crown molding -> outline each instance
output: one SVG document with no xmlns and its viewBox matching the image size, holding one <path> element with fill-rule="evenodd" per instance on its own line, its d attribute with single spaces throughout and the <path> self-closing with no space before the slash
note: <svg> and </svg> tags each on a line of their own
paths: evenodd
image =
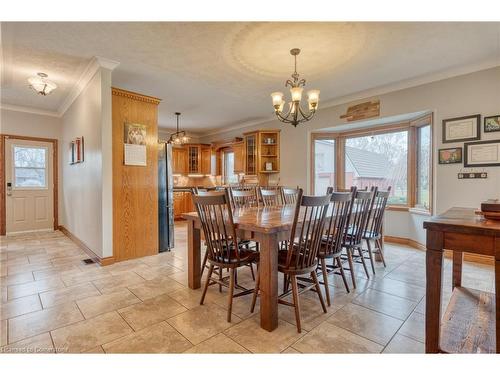
<svg viewBox="0 0 500 375">
<path fill-rule="evenodd" d="M 495 58 L 486 61 L 443 71 L 413 78 L 385 85 L 351 94 L 332 99 L 321 103 L 321 108 L 324 109 L 339 105 L 342 105 L 361 100 L 419 86 L 481 71 L 498 67 L 500 67 L 500 63 L 499 59 Z M 201 137 L 211 136 L 256 125 L 263 124 L 277 119 L 274 115 L 262 119 L 242 123 L 224 128 L 214 129 L 201 133 Z"/>
<path fill-rule="evenodd" d="M 3 109 L 13 111 L 28 113 L 32 114 L 48 116 L 55 117 L 60 117 L 58 112 L 56 111 L 45 110 L 31 107 L 14 105 L 1 103 L 0 108 Z"/>
<path fill-rule="evenodd" d="M 71 105 L 81 93 L 99 69 L 102 68 L 112 70 L 116 68 L 120 63 L 109 59 L 107 59 L 102 57 L 94 56 L 89 63 L 84 71 L 81 75 L 76 83 L 59 108 L 58 113 L 61 118 L 64 114 Z"/>
</svg>

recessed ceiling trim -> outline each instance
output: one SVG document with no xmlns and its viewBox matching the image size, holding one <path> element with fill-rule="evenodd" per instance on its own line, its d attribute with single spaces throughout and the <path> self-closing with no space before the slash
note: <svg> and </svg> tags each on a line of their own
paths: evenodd
<svg viewBox="0 0 500 375">
<path fill-rule="evenodd" d="M 364 99 L 410 88 L 451 78 L 493 68 L 500 67 L 500 62 L 497 58 L 485 61 L 451 69 L 423 76 L 413 78 L 362 91 L 323 102 L 320 102 L 320 107 L 324 109 L 339 105 L 341 105 Z M 262 119 L 244 123 L 220 129 L 215 129 L 211 131 L 201 133 L 202 137 L 215 135 L 256 125 L 266 123 L 277 119 L 273 115 Z"/>
<path fill-rule="evenodd" d="M 78 97 L 96 73 L 100 68 L 103 68 L 111 70 L 115 69 L 120 63 L 109 59 L 101 57 L 95 56 L 91 60 L 82 74 L 68 95 L 59 108 L 58 111 L 59 116 L 63 116 L 68 109 L 71 105 Z"/>
<path fill-rule="evenodd" d="M 28 113 L 33 114 L 49 116 L 54 117 L 60 117 L 59 113 L 55 111 L 52 111 L 35 108 L 32 107 L 22 106 L 7 104 L 2 103 L 1 105 L 0 103 L 0 108 L 3 109 L 13 111 Z"/>
</svg>

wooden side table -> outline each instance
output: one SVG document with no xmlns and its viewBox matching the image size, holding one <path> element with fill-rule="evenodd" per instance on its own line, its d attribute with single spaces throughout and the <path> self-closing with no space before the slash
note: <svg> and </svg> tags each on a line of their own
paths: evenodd
<svg viewBox="0 0 500 375">
<path fill-rule="evenodd" d="M 424 222 L 424 227 L 427 231 L 426 248 L 426 353 L 500 353 L 500 265 L 500 221 L 485 220 L 475 214 L 475 210 L 471 208 L 453 208 L 442 214 Z M 491 256 L 495 258 L 495 294 L 462 287 L 461 282 L 463 252 Z M 443 268 L 442 269 L 444 249 L 453 251 L 453 294 L 441 322 L 441 295 Z"/>
</svg>

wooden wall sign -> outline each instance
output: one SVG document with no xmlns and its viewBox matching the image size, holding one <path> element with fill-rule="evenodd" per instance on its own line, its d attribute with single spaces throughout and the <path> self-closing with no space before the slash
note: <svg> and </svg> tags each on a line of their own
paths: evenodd
<svg viewBox="0 0 500 375">
<path fill-rule="evenodd" d="M 346 114 L 340 116 L 341 119 L 345 119 L 348 121 L 354 121 L 376 117 L 380 116 L 380 100 L 371 101 L 362 103 L 348 107 Z"/>
</svg>

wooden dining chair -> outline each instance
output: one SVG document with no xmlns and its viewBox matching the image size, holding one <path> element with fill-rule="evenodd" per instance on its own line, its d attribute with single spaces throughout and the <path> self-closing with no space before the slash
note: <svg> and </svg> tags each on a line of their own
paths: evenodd
<svg viewBox="0 0 500 375">
<path fill-rule="evenodd" d="M 328 276 L 338 270 L 343 280 L 347 292 L 350 292 L 343 266 L 341 257 L 342 253 L 342 247 L 348 226 L 353 200 L 354 192 L 333 192 L 332 188 L 331 190 L 326 191 L 332 194 L 330 203 L 329 214 L 330 216 L 326 219 L 325 230 L 318 253 L 318 257 L 321 268 L 321 272 L 325 289 L 327 304 L 331 305 L 328 280 Z M 327 259 L 332 259 L 332 264 L 327 264 Z"/>
<path fill-rule="evenodd" d="M 313 282 L 308 285 L 300 285 L 304 287 L 299 294 L 314 288 L 318 296 L 324 312 L 328 312 L 323 298 L 316 272 L 318 261 L 317 254 L 320 246 L 325 224 L 325 218 L 328 210 L 330 199 L 330 195 L 320 196 L 303 196 L 302 189 L 299 189 L 296 203 L 295 214 L 289 239 L 287 250 L 281 251 L 277 248 L 278 254 L 278 271 L 286 275 L 290 280 L 292 291 L 287 291 L 278 297 L 278 303 L 294 307 L 298 332 L 301 332 L 300 308 L 298 284 L 297 279 L 298 276 L 306 275 L 310 277 Z M 260 272 L 258 269 L 256 284 L 253 296 L 251 308 L 252 313 L 254 310 L 260 282 Z M 283 298 L 291 294 L 293 297 L 293 304 Z"/>
<path fill-rule="evenodd" d="M 280 190 L 279 188 L 259 187 L 259 190 L 262 203 L 264 207 L 277 207 L 281 205 L 281 201 Z"/>
<path fill-rule="evenodd" d="M 201 299 L 200 304 L 204 303 L 205 297 L 209 286 L 215 284 L 229 288 L 228 299 L 228 304 L 227 321 L 231 322 L 232 306 L 233 298 L 252 293 L 254 291 L 238 286 L 242 291 L 235 294 L 236 274 L 237 268 L 250 264 L 254 262 L 258 262 L 258 252 L 248 249 L 241 245 L 237 237 L 234 224 L 232 210 L 229 196 L 227 192 L 221 192 L 208 195 L 194 195 L 193 199 L 199 216 L 207 247 L 209 269 Z M 212 277 L 215 267 L 221 269 L 229 269 L 229 283 L 227 278 L 216 278 Z"/>
<path fill-rule="evenodd" d="M 232 204 L 234 208 L 239 208 L 258 207 L 258 203 L 257 188 L 253 186 L 249 188 L 242 187 L 244 188 L 240 188 L 233 187 L 229 188 Z"/>
<path fill-rule="evenodd" d="M 373 252 L 379 255 L 383 263 L 384 267 L 386 267 L 386 263 L 384 258 L 383 249 L 382 230 L 383 224 L 383 220 L 388 199 L 390 195 L 391 187 L 390 185 L 386 191 L 378 190 L 377 191 L 374 198 L 368 222 L 367 229 L 363 236 L 363 240 L 365 240 L 367 245 L 367 249 L 362 251 L 368 253 L 368 257 L 371 263 L 373 274 L 375 274 L 375 266 Z M 374 248 L 372 252 L 371 241 L 374 241 Z"/>
<path fill-rule="evenodd" d="M 289 188 L 283 187 L 281 190 L 282 200 L 283 204 L 294 204 L 296 203 L 298 198 L 298 194 L 300 190 L 297 186 L 297 188 Z"/>
<path fill-rule="evenodd" d="M 352 205 L 347 232 L 344 238 L 344 242 L 342 246 L 346 251 L 346 255 L 352 280 L 353 288 L 356 288 L 356 283 L 353 258 L 359 259 L 368 278 L 370 277 L 362 251 L 362 237 L 365 232 L 370 213 L 372 202 L 378 188 L 373 188 L 369 191 L 360 191 L 356 190 Z"/>
</svg>

